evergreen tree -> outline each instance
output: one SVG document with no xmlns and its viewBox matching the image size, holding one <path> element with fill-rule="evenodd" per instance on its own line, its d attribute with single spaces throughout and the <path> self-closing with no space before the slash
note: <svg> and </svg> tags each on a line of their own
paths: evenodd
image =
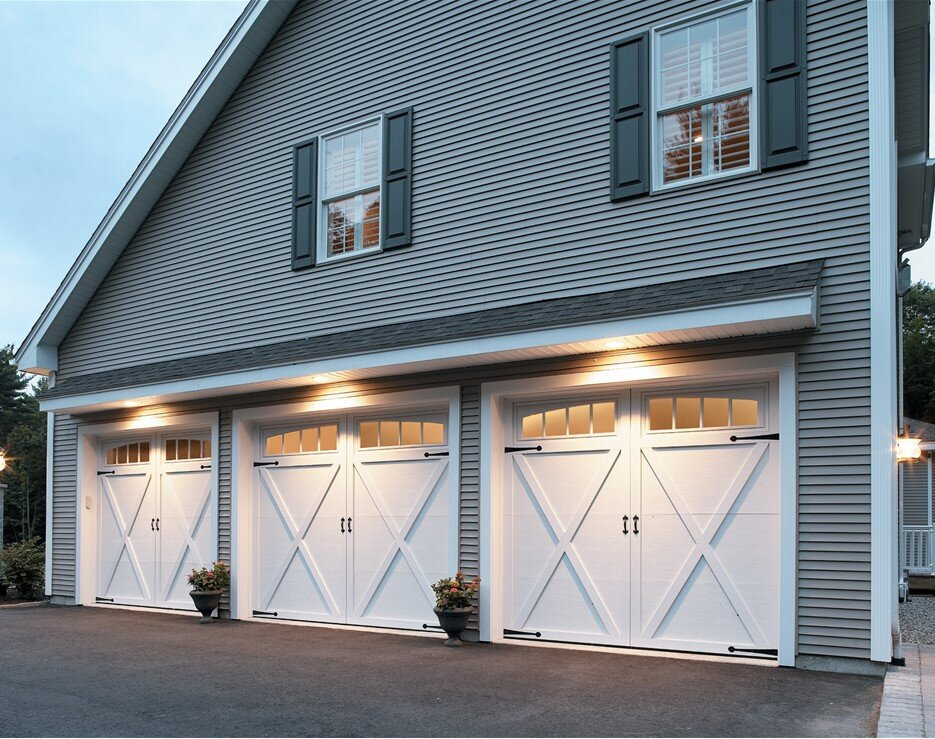
<svg viewBox="0 0 935 739">
<path fill-rule="evenodd" d="M 11 364 L 14 354 L 12 345 L 0 346 L 0 449 L 2 449 L 9 434 L 22 418 L 22 414 L 32 406 L 38 411 L 38 405 L 28 392 L 28 378 Z"/>
<path fill-rule="evenodd" d="M 903 305 L 903 347 L 904 413 L 907 417 L 935 423 L 935 286 L 923 281 L 913 285 L 904 298 Z"/>
</svg>

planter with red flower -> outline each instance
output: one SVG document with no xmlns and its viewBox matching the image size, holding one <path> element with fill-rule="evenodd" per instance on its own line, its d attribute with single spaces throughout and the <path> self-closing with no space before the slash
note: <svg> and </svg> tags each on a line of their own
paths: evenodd
<svg viewBox="0 0 935 739">
<path fill-rule="evenodd" d="M 458 572 L 453 579 L 444 578 L 432 585 L 436 598 L 436 605 L 434 609 L 441 627 L 449 637 L 444 644 L 450 647 L 458 647 L 462 646 L 461 635 L 467 626 L 470 615 L 473 610 L 472 602 L 479 588 L 480 580 L 477 576 L 470 583 L 465 583 L 462 573 Z"/>
<path fill-rule="evenodd" d="M 218 608 L 223 590 L 230 585 L 230 568 L 222 562 L 218 561 L 210 568 L 193 569 L 188 577 L 188 582 L 192 588 L 190 593 L 196 608 L 202 615 L 200 623 L 209 623 L 213 612 Z"/>
</svg>

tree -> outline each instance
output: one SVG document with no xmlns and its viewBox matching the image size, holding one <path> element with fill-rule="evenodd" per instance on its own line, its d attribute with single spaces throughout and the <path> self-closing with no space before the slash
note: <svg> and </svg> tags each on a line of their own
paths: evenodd
<svg viewBox="0 0 935 739">
<path fill-rule="evenodd" d="M 14 427 L 22 419 L 22 414 L 33 406 L 38 413 L 38 405 L 28 392 L 28 378 L 11 364 L 14 354 L 12 345 L 0 346 L 0 449 L 4 446 L 5 440 Z"/>
<path fill-rule="evenodd" d="M 46 431 L 45 414 L 40 411 L 37 397 L 48 385 L 45 379 L 31 387 L 27 377 L 10 364 L 13 354 L 12 346 L 0 347 L 0 447 L 8 461 L 7 468 L 0 473 L 0 483 L 6 485 L 3 497 L 3 541 L 7 543 L 27 540 L 36 537 L 44 537 L 45 507 Z"/>
<path fill-rule="evenodd" d="M 904 393 L 903 410 L 907 417 L 935 423 L 935 286 L 925 282 L 918 282 L 912 286 L 905 296 L 903 303 L 903 367 Z"/>
</svg>

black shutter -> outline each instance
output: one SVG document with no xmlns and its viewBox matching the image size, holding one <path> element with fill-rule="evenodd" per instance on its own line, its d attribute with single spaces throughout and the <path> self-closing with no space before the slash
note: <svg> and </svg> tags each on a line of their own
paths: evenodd
<svg viewBox="0 0 935 739">
<path fill-rule="evenodd" d="M 799 0 L 760 0 L 759 61 L 762 96 L 760 107 L 760 128 L 762 168 L 766 170 L 808 161 L 806 74 L 806 2 Z"/>
<path fill-rule="evenodd" d="M 611 200 L 617 201 L 649 192 L 650 163 L 649 138 L 650 113 L 649 108 L 649 34 L 645 32 L 611 44 L 610 61 L 610 188 Z"/>
<path fill-rule="evenodd" d="M 381 205 L 381 218 L 382 246 L 384 250 L 408 246 L 411 242 L 411 181 L 412 159 L 412 107 L 385 114 L 383 132 L 383 201 Z"/>
<path fill-rule="evenodd" d="M 294 153 L 292 269 L 300 269 L 310 267 L 315 265 L 317 230 L 317 140 L 296 147 Z"/>
</svg>

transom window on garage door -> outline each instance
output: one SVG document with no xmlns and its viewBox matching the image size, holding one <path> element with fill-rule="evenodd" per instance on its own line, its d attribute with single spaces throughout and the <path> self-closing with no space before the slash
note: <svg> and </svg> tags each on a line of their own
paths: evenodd
<svg viewBox="0 0 935 739">
<path fill-rule="evenodd" d="M 446 443 L 445 426 L 441 416 L 430 419 L 418 418 L 395 418 L 364 420 L 359 421 L 359 444 L 361 448 L 418 446 L 441 445 Z"/>
<path fill-rule="evenodd" d="M 106 462 L 108 465 L 131 464 L 148 463 L 150 460 L 150 445 L 148 441 L 142 441 L 108 446 L 106 449 Z"/>
<path fill-rule="evenodd" d="M 720 429 L 759 426 L 763 421 L 763 393 L 755 391 L 732 392 L 728 391 L 713 391 L 701 393 L 669 394 L 648 398 L 647 414 L 649 431 Z"/>
<path fill-rule="evenodd" d="M 169 438 L 165 440 L 165 459 L 168 461 L 180 461 L 206 459 L 211 456 L 210 447 L 210 441 L 203 439 L 177 438 Z"/>
<path fill-rule="evenodd" d="M 546 406 L 539 405 L 522 407 L 518 409 L 520 433 L 523 439 L 547 438 L 601 434 L 609 434 L 615 432 L 616 406 L 614 400 L 589 403 L 579 402 Z"/>
<path fill-rule="evenodd" d="M 338 427 L 337 423 L 306 425 L 284 429 L 278 429 L 264 432 L 264 443 L 265 455 L 272 456 L 334 451 L 337 449 Z"/>
</svg>

